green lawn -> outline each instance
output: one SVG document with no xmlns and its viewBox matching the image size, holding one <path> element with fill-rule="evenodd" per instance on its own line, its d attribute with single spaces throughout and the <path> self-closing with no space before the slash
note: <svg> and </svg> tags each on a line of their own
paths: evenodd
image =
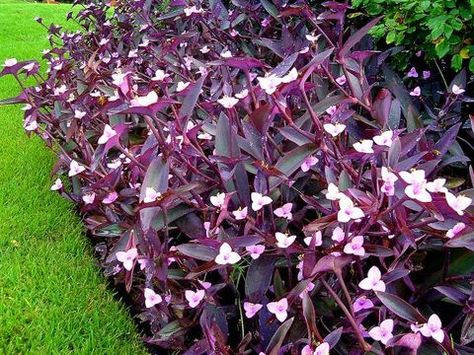
<svg viewBox="0 0 474 355">
<path fill-rule="evenodd" d="M 0 107 L 0 354 L 33 354 L 134 354 L 145 353 L 133 323 L 124 307 L 114 299 L 112 292 L 106 288 L 106 282 L 95 265 L 91 247 L 85 237 L 80 219 L 73 211 L 73 206 L 49 190 L 51 183 L 50 171 L 55 159 L 53 155 L 38 138 L 28 139 L 22 130 L 22 114 L 18 106 Z M 33 4 L 10 0 L 0 0 L 0 64 L 7 58 L 15 57 L 19 59 L 38 58 L 41 50 L 47 47 L 46 32 L 32 19 L 36 16 L 44 17 L 46 23 L 62 23 L 70 7 L 66 5 Z M 12 78 L 0 78 L 0 98 L 15 96 L 19 90 Z"/>
</svg>

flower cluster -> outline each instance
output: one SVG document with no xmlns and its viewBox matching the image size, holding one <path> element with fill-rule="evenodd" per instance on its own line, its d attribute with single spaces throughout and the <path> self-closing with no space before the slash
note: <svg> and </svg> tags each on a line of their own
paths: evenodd
<svg viewBox="0 0 474 355">
<path fill-rule="evenodd" d="M 149 325 L 148 343 L 161 348 L 199 353 L 229 354 L 233 352 L 323 354 L 367 351 L 395 347 L 416 351 L 433 345 L 448 353 L 466 345 L 466 331 L 452 341 L 441 321 L 454 327 L 464 318 L 439 311 L 446 300 L 468 310 L 473 243 L 472 182 L 464 178 L 468 160 L 457 140 L 462 118 L 461 104 L 469 99 L 457 80 L 438 107 L 420 106 L 421 92 L 413 96 L 387 67 L 382 74 L 376 69 L 385 57 L 365 47 L 362 40 L 376 20 L 349 36 L 343 28 L 346 5 L 330 2 L 317 11 L 302 1 L 294 3 L 233 1 L 229 8 L 220 1 L 173 1 L 165 11 L 156 0 L 122 2 L 114 11 L 104 4 L 88 4 L 76 16 L 84 31 L 68 33 L 55 26 L 49 28 L 53 49 L 43 52 L 48 65 L 46 80 L 39 74 L 37 63 L 7 60 L 1 73 L 36 79 L 38 85 L 25 89 L 14 102 L 25 102 L 25 128 L 59 150 L 52 189 L 78 204 L 107 275 L 124 284 L 140 313 L 140 319 Z M 463 172 L 453 177 L 452 166 Z"/>
</svg>

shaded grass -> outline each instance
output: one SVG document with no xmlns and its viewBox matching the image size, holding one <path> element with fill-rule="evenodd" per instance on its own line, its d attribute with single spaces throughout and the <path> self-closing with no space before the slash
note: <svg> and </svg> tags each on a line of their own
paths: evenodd
<svg viewBox="0 0 474 355">
<path fill-rule="evenodd" d="M 0 354 L 24 353 L 53 354 L 62 353 L 101 354 L 136 354 L 144 351 L 132 321 L 123 306 L 116 302 L 94 262 L 90 245 L 84 235 L 83 227 L 71 204 L 49 190 L 51 183 L 50 171 L 55 159 L 53 155 L 38 138 L 28 139 L 22 130 L 22 115 L 18 106 L 0 107 L 0 343 Z M 54 5 L 15 3 L 11 0 L 0 0 L 0 64 L 6 58 L 15 57 L 19 59 L 38 58 L 41 50 L 48 47 L 45 30 L 32 19 L 36 16 L 44 17 L 46 23 L 64 23 L 65 15 L 70 9 L 70 5 Z M 12 77 L 0 78 L 0 98 L 17 96 L 19 89 Z"/>
</svg>

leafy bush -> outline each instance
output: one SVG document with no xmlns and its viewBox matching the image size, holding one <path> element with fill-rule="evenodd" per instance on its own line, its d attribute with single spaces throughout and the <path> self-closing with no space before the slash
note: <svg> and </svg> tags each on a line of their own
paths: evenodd
<svg viewBox="0 0 474 355">
<path fill-rule="evenodd" d="M 474 217 L 472 213 L 472 174 L 466 178 L 467 159 L 458 140 L 458 132 L 468 117 L 460 108 L 467 101 L 465 75 L 461 73 L 446 92 L 425 96 L 425 84 L 410 81 L 410 90 L 383 64 L 385 57 L 364 47 L 366 35 L 377 19 L 349 35 L 343 29 L 346 5 L 330 2 L 321 14 L 301 1 L 293 5 L 235 0 L 229 9 L 218 0 L 199 2 L 172 1 L 168 10 L 159 9 L 160 1 L 123 2 L 112 15 L 105 4 L 89 4 L 76 16 L 83 28 L 83 33 L 63 33 L 59 27 L 49 27 L 53 48 L 43 54 L 50 65 L 46 79 L 39 75 L 37 63 L 9 60 L 1 73 L 35 78 L 37 83 L 9 102 L 25 102 L 25 129 L 38 135 L 59 154 L 52 188 L 78 204 L 106 273 L 127 289 L 142 321 L 149 325 L 148 343 L 165 349 L 186 350 L 186 354 L 249 352 L 272 354 L 301 351 L 305 354 L 346 353 L 372 349 L 375 354 L 396 346 L 398 354 L 417 349 L 434 353 L 467 351 L 473 339 L 472 288 Z"/>
<path fill-rule="evenodd" d="M 445 58 L 451 63 L 451 67 L 455 70 L 460 70 L 463 66 L 468 66 L 471 72 L 474 72 L 474 21 L 473 17 L 474 9 L 474 2 L 470 0 L 425 0 L 421 1 L 395 0 L 384 1 L 378 0 L 355 0 L 351 2 L 354 8 L 363 10 L 370 16 L 384 15 L 383 20 L 370 31 L 378 39 L 384 38 L 387 44 L 405 45 L 412 53 L 423 50 L 429 58 Z M 405 64 L 409 63 L 410 58 L 405 55 L 404 60 Z"/>
</svg>

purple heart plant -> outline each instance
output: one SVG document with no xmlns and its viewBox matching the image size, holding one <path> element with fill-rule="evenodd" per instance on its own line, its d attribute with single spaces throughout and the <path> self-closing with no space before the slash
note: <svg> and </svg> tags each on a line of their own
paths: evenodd
<svg viewBox="0 0 474 355">
<path fill-rule="evenodd" d="M 3 102 L 24 103 L 25 129 L 40 136 L 58 155 L 52 189 L 76 203 L 94 242 L 106 275 L 125 286 L 140 320 L 146 325 L 146 342 L 156 348 L 192 354 L 359 354 L 369 351 L 375 354 L 467 353 L 474 338 L 473 293 L 474 254 L 473 173 L 463 149 L 473 149 L 460 137 L 469 121 L 463 109 L 468 101 L 465 74 L 460 73 L 446 91 L 430 91 L 421 77 L 401 79 L 383 63 L 390 53 L 371 50 L 367 33 L 379 18 L 356 31 L 345 26 L 346 3 L 328 2 L 318 9 L 303 2 L 234 0 L 228 5 L 219 0 L 175 0 L 166 6 L 157 0 L 120 1 L 114 9 L 103 2 L 89 3 L 74 16 L 82 31 L 71 33 L 53 25 L 48 28 L 52 49 L 43 52 L 48 72 L 42 75 L 37 62 L 8 60 L 0 74 L 12 74 L 24 86 L 20 96 Z M 37 84 L 27 88 L 25 78 Z"/>
</svg>

